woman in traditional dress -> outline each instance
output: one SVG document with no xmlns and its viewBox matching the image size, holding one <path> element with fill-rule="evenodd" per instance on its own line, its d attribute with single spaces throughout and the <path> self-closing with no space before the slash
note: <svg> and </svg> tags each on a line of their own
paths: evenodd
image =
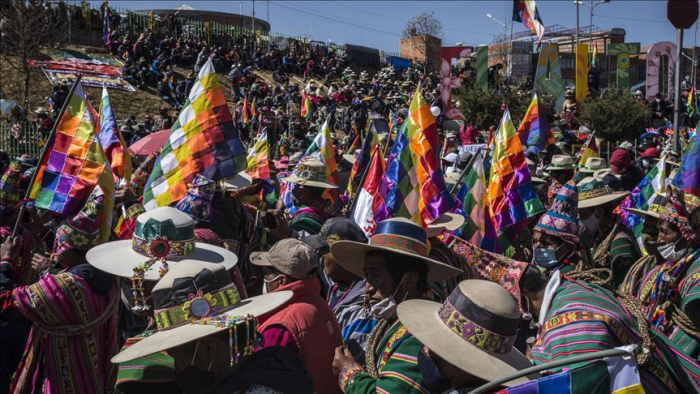
<svg viewBox="0 0 700 394">
<path fill-rule="evenodd" d="M 379 223 L 374 235 L 367 244 L 350 241 L 337 241 L 331 247 L 331 252 L 335 260 L 344 268 L 358 276 L 364 277 L 368 283 L 366 289 L 372 305 L 372 311 L 380 320 L 369 337 L 365 352 L 366 364 L 364 368 L 355 361 L 349 349 L 342 347 L 337 348 L 333 366 L 339 374 L 339 383 L 344 393 L 368 393 L 381 392 L 404 393 L 423 393 L 427 391 L 417 364 L 417 358 L 422 345 L 397 318 L 396 309 L 399 303 L 409 299 L 427 298 L 428 283 L 443 280 L 461 274 L 461 270 L 428 258 L 427 236 L 424 230 L 409 220 L 395 217 Z"/>
</svg>

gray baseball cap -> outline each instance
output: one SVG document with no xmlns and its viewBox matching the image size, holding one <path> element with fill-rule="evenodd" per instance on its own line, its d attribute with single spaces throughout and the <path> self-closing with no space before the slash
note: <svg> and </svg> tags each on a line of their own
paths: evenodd
<svg viewBox="0 0 700 394">
<path fill-rule="evenodd" d="M 296 279 L 304 279 L 312 277 L 316 274 L 317 266 L 313 249 L 302 241 L 292 238 L 288 238 L 279 241 L 273 245 L 269 252 L 255 252 L 251 254 L 250 259 L 251 263 L 258 266 L 270 266 L 282 273 Z"/>
</svg>

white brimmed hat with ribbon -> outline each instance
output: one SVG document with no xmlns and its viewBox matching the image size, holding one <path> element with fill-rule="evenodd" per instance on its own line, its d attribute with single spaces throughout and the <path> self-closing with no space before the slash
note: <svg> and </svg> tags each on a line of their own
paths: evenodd
<svg viewBox="0 0 700 394">
<path fill-rule="evenodd" d="M 152 291 L 156 332 L 129 347 L 112 358 L 112 363 L 121 363 L 186 344 L 219 332 L 229 331 L 231 351 L 231 363 L 237 362 L 239 355 L 251 355 L 256 347 L 260 346 L 256 330 L 257 326 L 257 317 L 275 310 L 289 300 L 294 294 L 290 291 L 281 291 L 242 300 L 227 271 L 221 265 L 201 262 L 195 262 L 186 265 L 182 264 L 174 267 L 156 284 Z M 247 340 L 248 344 L 239 346 L 240 340 L 234 341 L 240 337 Z"/>
</svg>

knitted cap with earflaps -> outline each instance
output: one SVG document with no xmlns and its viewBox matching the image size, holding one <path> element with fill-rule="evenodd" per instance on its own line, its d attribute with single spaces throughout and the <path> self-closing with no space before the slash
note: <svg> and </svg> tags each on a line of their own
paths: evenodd
<svg viewBox="0 0 700 394">
<path fill-rule="evenodd" d="M 578 209 L 578 189 L 574 182 L 570 181 L 561 187 L 555 197 L 548 211 L 543 215 L 535 226 L 534 231 L 539 231 L 544 233 L 578 242 L 578 238 L 579 226 L 578 222 L 579 218 Z"/>
<path fill-rule="evenodd" d="M 21 164 L 18 160 L 13 160 L 6 169 L 0 180 L 0 209 L 11 208 L 17 205 L 21 198 L 20 185 Z"/>
<path fill-rule="evenodd" d="M 82 209 L 75 215 L 65 220 L 56 230 L 53 251 L 57 256 L 69 250 L 75 249 L 80 250 L 88 250 L 97 244 L 100 235 L 101 215 L 105 197 L 98 186 L 89 197 Z"/>
<path fill-rule="evenodd" d="M 134 172 L 132 176 L 131 182 L 129 187 L 134 194 L 140 197 L 143 193 L 145 186 L 152 171 L 157 157 L 158 152 L 154 152 L 149 155 Z"/>
</svg>

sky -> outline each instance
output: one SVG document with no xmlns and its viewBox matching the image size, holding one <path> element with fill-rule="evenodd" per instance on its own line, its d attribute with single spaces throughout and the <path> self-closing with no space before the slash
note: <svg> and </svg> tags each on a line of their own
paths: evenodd
<svg viewBox="0 0 700 394">
<path fill-rule="evenodd" d="M 487 13 L 502 23 L 508 23 L 512 13 L 512 1 L 322 1 L 259 0 L 255 2 L 255 17 L 271 22 L 272 31 L 297 36 L 304 36 L 324 42 L 347 43 L 371 47 L 390 52 L 398 52 L 401 32 L 410 19 L 424 12 L 433 12 L 444 26 L 443 46 L 451 46 L 459 42 L 472 46 L 488 44 L 499 34 L 504 32 L 503 26 L 487 17 Z M 593 25 L 601 29 L 622 28 L 626 30 L 626 42 L 640 42 L 642 46 L 662 41 L 676 41 L 676 31 L 666 17 L 667 1 L 613 0 L 595 7 Z M 184 3 L 196 9 L 238 13 L 241 8 L 244 15 L 251 15 L 253 1 L 195 1 L 191 0 L 138 2 L 113 0 L 109 2 L 111 6 L 143 10 L 144 6 L 155 8 L 177 8 Z M 537 4 L 544 26 L 557 24 L 566 28 L 576 28 L 576 6 L 572 0 L 540 1 Z M 590 19 L 589 7 L 580 5 L 580 27 L 588 26 Z M 694 26 L 685 32 L 684 46 L 692 46 L 695 30 Z M 526 30 L 521 23 L 515 23 L 513 32 L 517 33 Z M 96 0 L 92 4 L 98 6 L 102 1 Z M 584 4 L 591 4 L 590 0 L 584 0 Z"/>
</svg>

